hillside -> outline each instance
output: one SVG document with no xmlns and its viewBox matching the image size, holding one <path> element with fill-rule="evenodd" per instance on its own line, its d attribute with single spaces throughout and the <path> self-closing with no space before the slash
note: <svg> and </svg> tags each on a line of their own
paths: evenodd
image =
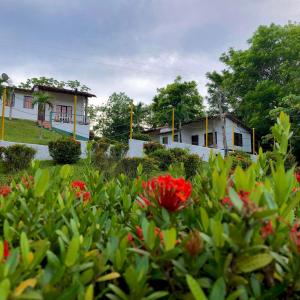
<svg viewBox="0 0 300 300">
<path fill-rule="evenodd" d="M 31 121 L 27 120 L 15 119 L 10 120 L 6 118 L 5 121 L 5 131 L 4 140 L 8 141 L 12 141 L 24 143 L 42 144 L 47 145 L 49 141 L 56 139 L 62 136 L 62 135 L 56 132 L 45 129 L 41 129 L 41 128 L 37 126 L 36 122 Z M 41 139 L 40 137 L 41 134 Z"/>
</svg>

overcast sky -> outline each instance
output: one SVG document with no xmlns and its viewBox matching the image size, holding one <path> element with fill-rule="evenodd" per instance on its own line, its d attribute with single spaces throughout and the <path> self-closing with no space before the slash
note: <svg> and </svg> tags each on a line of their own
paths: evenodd
<svg viewBox="0 0 300 300">
<path fill-rule="evenodd" d="M 205 72 L 222 69 L 222 65 L 219 61 L 219 55 L 230 47 L 245 48 L 247 40 L 259 25 L 273 23 L 284 24 L 290 21 L 300 21 L 300 0 L 0 0 L 0 72 L 7 72 L 16 84 L 31 77 L 46 76 L 66 81 L 76 79 L 90 87 L 97 97 L 93 104 L 101 104 L 114 92 L 124 92 L 137 101 L 150 102 L 158 88 L 174 80 L 177 75 L 181 75 L 184 80 L 196 80 L 200 93 L 205 96 Z"/>
</svg>

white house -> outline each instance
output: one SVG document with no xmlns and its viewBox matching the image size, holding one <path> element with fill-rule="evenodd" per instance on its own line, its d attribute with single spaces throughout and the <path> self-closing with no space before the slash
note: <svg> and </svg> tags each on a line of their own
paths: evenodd
<svg viewBox="0 0 300 300">
<path fill-rule="evenodd" d="M 179 148 L 188 149 L 191 153 L 199 155 L 204 161 L 208 161 L 211 153 L 225 155 L 227 150 L 230 151 L 235 151 L 237 150 L 252 153 L 253 152 L 252 139 L 252 131 L 240 121 L 230 114 L 225 114 L 225 127 L 224 125 L 227 147 L 224 147 L 223 139 L 223 121 L 217 116 L 207 118 L 207 127 L 206 124 L 206 118 L 201 118 L 195 121 L 187 122 L 182 124 L 181 131 L 177 128 L 174 129 L 174 140 L 173 142 L 172 129 L 168 126 L 146 130 L 145 133 L 148 133 L 153 139 L 165 145 L 167 149 L 174 148 Z M 141 140 L 129 139 L 129 150 L 127 154 L 128 157 L 143 157 L 144 155 L 143 147 L 146 142 Z M 256 155 L 251 155 L 252 159 L 256 159 Z M 208 137 L 206 140 L 206 130 L 208 133 Z"/>
<path fill-rule="evenodd" d="M 213 148 L 221 150 L 225 150 L 223 139 L 223 131 L 222 127 L 223 123 L 219 116 L 208 117 L 208 140 L 207 138 L 208 145 L 206 145 L 206 118 L 201 118 L 194 121 L 183 123 L 181 130 L 181 140 L 180 137 L 180 133 L 177 127 L 175 130 L 174 142 L 183 144 Z M 252 130 L 249 128 L 236 118 L 230 114 L 225 114 L 225 128 L 227 147 L 228 151 L 237 150 L 252 153 L 253 148 L 252 145 Z M 172 128 L 167 126 L 159 128 L 145 131 L 155 140 L 163 144 L 168 145 L 172 144 Z"/>
<path fill-rule="evenodd" d="M 87 115 L 88 98 L 96 96 L 89 93 L 60 88 L 49 87 L 40 85 L 35 85 L 32 90 L 28 89 L 15 88 L 13 97 L 11 102 L 7 100 L 7 105 L 5 111 L 5 116 L 20 119 L 24 119 L 36 121 L 44 127 L 69 135 L 73 134 L 74 126 L 74 117 L 76 116 L 76 138 L 80 140 L 88 140 L 90 127 Z M 52 97 L 51 101 L 53 104 L 53 110 L 47 106 L 45 110 L 41 109 L 37 104 L 34 108 L 32 104 L 33 100 L 33 91 L 43 91 L 49 93 Z M 74 111 L 74 98 L 75 92 L 77 96 L 76 115 Z M 2 99 L 0 102 L 2 108 Z"/>
</svg>

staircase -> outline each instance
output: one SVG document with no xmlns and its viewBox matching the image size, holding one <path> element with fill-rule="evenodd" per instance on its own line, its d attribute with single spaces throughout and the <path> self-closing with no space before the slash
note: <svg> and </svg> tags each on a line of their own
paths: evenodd
<svg viewBox="0 0 300 300">
<path fill-rule="evenodd" d="M 40 121 L 39 119 L 38 123 L 40 127 L 41 125 L 43 128 L 51 130 L 51 125 L 49 121 Z"/>
</svg>

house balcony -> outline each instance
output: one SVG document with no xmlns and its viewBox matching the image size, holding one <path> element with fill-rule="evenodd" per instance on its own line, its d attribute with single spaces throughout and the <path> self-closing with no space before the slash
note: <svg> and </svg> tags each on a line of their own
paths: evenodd
<svg viewBox="0 0 300 300">
<path fill-rule="evenodd" d="M 57 131 L 64 133 L 68 135 L 72 135 L 74 132 L 74 127 L 76 131 L 76 135 L 78 139 L 88 140 L 89 138 L 90 122 L 86 115 L 84 115 L 76 114 L 76 126 L 74 126 L 74 119 L 74 114 L 65 114 L 52 112 L 50 116 L 50 118 L 51 128 Z"/>
</svg>

